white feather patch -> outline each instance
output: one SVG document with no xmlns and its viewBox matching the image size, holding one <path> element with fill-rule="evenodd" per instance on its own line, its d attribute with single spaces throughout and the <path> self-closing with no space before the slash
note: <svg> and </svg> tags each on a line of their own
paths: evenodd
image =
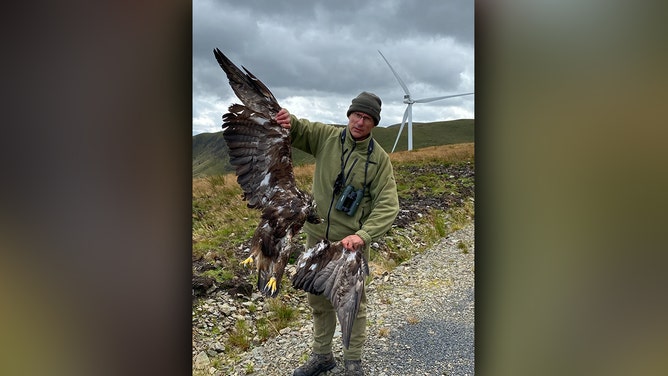
<svg viewBox="0 0 668 376">
<path fill-rule="evenodd" d="M 270 177 L 271 179 L 271 174 L 267 174 L 263 179 L 260 184 L 260 186 L 265 186 L 269 185 Z"/>
</svg>

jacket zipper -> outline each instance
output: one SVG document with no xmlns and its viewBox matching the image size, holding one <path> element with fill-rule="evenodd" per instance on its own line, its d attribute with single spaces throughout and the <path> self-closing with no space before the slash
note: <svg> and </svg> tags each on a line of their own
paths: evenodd
<svg viewBox="0 0 668 376">
<path fill-rule="evenodd" d="M 327 215 L 327 225 L 325 237 L 329 242 L 330 219 L 332 209 L 334 205 L 335 199 L 336 197 L 333 191 Z M 356 158 L 353 162 L 345 177 L 344 182 L 344 189 L 346 183 L 348 180 L 350 174 L 358 159 Z M 355 148 L 351 148 L 349 153 L 344 163 L 344 170 L 347 165 L 348 161 L 352 154 Z M 349 151 L 346 150 L 342 153 L 344 154 Z"/>
</svg>

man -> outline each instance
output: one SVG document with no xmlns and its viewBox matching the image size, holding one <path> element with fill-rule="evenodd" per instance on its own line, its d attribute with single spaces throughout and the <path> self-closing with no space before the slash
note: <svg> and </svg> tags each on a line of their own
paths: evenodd
<svg viewBox="0 0 668 376">
<path fill-rule="evenodd" d="M 315 156 L 316 162 L 312 188 L 318 211 L 324 222 L 317 225 L 306 223 L 303 228 L 307 235 L 307 247 L 311 247 L 321 239 L 326 238 L 331 241 L 341 240 L 346 248 L 364 253 L 368 261 L 370 241 L 384 235 L 390 228 L 399 210 L 395 178 L 389 156 L 371 135 L 371 131 L 380 122 L 381 101 L 379 97 L 369 92 L 361 92 L 352 102 L 347 112 L 348 124 L 345 128 L 336 127 L 322 123 L 299 119 L 283 108 L 276 116 L 277 122 L 290 130 L 293 146 Z M 311 357 L 305 364 L 294 371 L 294 376 L 313 376 L 329 370 L 336 366 L 332 351 L 332 340 L 336 325 L 336 313 L 328 299 L 318 295 L 308 294 L 308 302 L 312 309 L 314 324 L 314 336 Z M 366 297 L 363 293 L 358 315 L 354 321 L 349 348 L 343 351 L 346 375 L 363 375 L 361 360 L 362 349 L 366 336 Z M 343 191 L 354 192 L 348 199 L 340 200 Z M 352 203 L 360 199 L 357 207 Z"/>
</svg>

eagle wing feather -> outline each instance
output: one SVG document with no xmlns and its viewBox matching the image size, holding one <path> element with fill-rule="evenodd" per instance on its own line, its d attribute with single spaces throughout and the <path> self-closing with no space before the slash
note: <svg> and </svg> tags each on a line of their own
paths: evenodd
<svg viewBox="0 0 668 376">
<path fill-rule="evenodd" d="M 276 99 L 269 89 L 247 69 L 243 67 L 245 73 L 243 72 L 216 47 L 214 54 L 220 66 L 226 73 L 231 87 L 237 96 L 247 108 L 249 117 L 251 112 L 257 114 L 270 120 L 279 112 L 281 108 Z M 230 111 L 233 112 L 232 107 L 240 105 L 234 105 L 230 107 Z"/>
<path fill-rule="evenodd" d="M 364 278 L 369 275 L 368 263 L 362 251 L 347 250 L 340 242 L 330 242 L 323 240 L 301 254 L 297 261 L 297 267 L 292 279 L 293 287 L 310 293 L 327 297 L 336 311 L 341 328 L 343 346 L 348 349 L 353 325 L 358 312 L 364 289 Z"/>
</svg>

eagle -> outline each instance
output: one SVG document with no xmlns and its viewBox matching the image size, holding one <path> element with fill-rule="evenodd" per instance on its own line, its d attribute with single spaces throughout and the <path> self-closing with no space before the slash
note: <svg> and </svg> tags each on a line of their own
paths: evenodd
<svg viewBox="0 0 668 376">
<path fill-rule="evenodd" d="M 261 211 L 260 221 L 251 240 L 250 255 L 242 264 L 249 265 L 255 262 L 258 275 L 257 287 L 266 297 L 276 297 L 280 291 L 282 278 L 290 256 L 295 249 L 292 239 L 301 229 L 306 221 L 317 224 L 322 222 L 312 195 L 298 188 L 295 181 L 292 162 L 290 133 L 273 119 L 281 108 L 271 91 L 245 67 L 241 70 L 216 47 L 213 54 L 226 74 L 233 91 L 243 104 L 232 104 L 223 116 L 223 137 L 229 149 L 230 162 L 235 168 L 238 183 L 241 187 L 247 206 Z M 341 242 L 332 242 L 324 239 L 299 255 L 292 281 L 293 287 L 313 294 L 326 296 L 335 308 L 341 327 L 344 347 L 348 348 L 352 326 L 357 315 L 363 291 L 364 278 L 369 275 L 368 263 L 362 251 L 345 249 Z"/>
<path fill-rule="evenodd" d="M 322 221 L 317 212 L 315 201 L 311 194 L 301 190 L 297 187 L 294 176 L 291 153 L 291 141 L 289 131 L 276 122 L 274 118 L 281 108 L 271 91 L 245 67 L 243 72 L 226 57 L 217 47 L 213 52 L 221 68 L 225 71 L 231 87 L 243 104 L 232 104 L 223 116 L 223 137 L 229 149 L 230 164 L 235 167 L 238 183 L 243 191 L 243 199 L 247 202 L 247 206 L 261 211 L 260 221 L 251 240 L 250 255 L 242 264 L 248 266 L 255 262 L 258 275 L 257 287 L 266 297 L 276 297 L 280 290 L 282 278 L 289 258 L 294 249 L 292 239 L 301 229 L 306 221 L 316 224 Z"/>
<path fill-rule="evenodd" d="M 341 242 L 330 242 L 324 239 L 300 255 L 296 263 L 296 271 L 292 278 L 293 287 L 318 295 L 322 294 L 327 297 L 335 309 L 341 328 L 343 346 L 348 349 L 353 325 L 358 312 L 363 292 L 365 277 L 369 275 L 368 263 L 362 251 L 346 249 Z"/>
</svg>

